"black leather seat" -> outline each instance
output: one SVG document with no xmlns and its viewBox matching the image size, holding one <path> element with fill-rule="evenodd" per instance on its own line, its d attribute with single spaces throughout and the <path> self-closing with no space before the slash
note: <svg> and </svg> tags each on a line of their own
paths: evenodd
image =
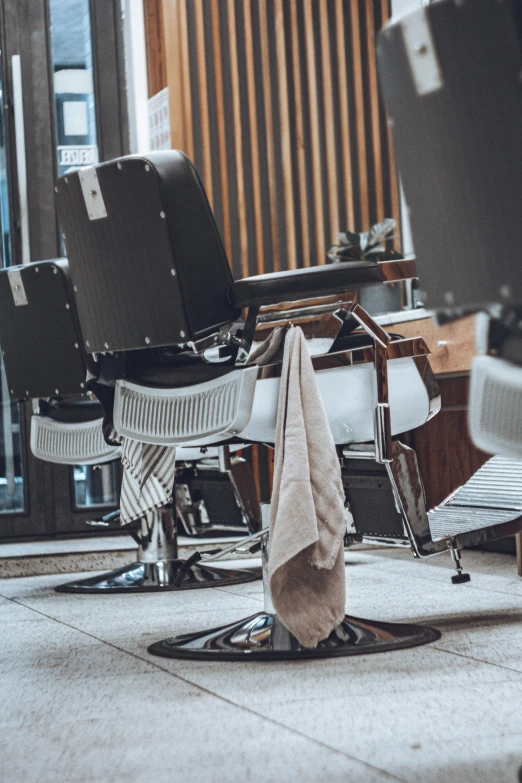
<svg viewBox="0 0 522 783">
<path fill-rule="evenodd" d="M 47 462 L 69 465 L 83 464 L 87 465 L 102 464 L 119 456 L 118 446 L 104 442 L 101 424 L 104 412 L 99 401 L 88 396 L 88 376 L 96 371 L 96 364 L 85 350 L 78 320 L 73 289 L 66 259 L 53 259 L 0 270 L 0 336 L 10 394 L 15 399 L 32 399 L 37 401 L 38 413 L 32 416 L 30 440 L 32 455 Z"/>
<path fill-rule="evenodd" d="M 40 401 L 40 413 L 55 421 L 71 423 L 80 423 L 94 421 L 103 418 L 103 409 L 101 404 L 96 400 L 90 399 L 87 397 L 79 397 L 66 399 L 60 398 Z"/>
<path fill-rule="evenodd" d="M 377 263 L 366 261 L 352 261 L 261 275 L 236 281 L 229 293 L 231 304 L 236 307 L 259 306 L 304 298 L 327 296 L 364 285 L 382 282 L 382 277 Z"/>
<path fill-rule="evenodd" d="M 229 373 L 235 369 L 232 356 L 227 363 L 207 363 L 200 357 L 191 356 L 183 353 L 167 362 L 133 362 L 129 370 L 128 377 L 134 381 L 153 387 L 162 388 L 179 388 L 207 382 L 213 380 Z"/>
</svg>

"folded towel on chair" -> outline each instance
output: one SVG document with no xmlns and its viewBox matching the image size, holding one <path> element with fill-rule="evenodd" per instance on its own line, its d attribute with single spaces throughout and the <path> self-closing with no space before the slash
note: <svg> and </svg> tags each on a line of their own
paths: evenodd
<svg viewBox="0 0 522 783">
<path fill-rule="evenodd" d="M 303 333 L 300 328 L 293 327 L 287 332 L 279 396 L 275 451 L 274 484 L 272 496 L 270 528 L 269 575 L 272 602 L 282 622 L 303 646 L 312 648 L 328 636 L 345 616 L 345 583 L 343 539 L 346 531 L 345 499 L 339 461 Z"/>
</svg>

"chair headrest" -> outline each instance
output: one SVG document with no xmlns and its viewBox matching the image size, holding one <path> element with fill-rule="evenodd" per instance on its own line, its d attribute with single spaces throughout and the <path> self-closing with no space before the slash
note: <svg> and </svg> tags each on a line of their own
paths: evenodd
<svg viewBox="0 0 522 783">
<path fill-rule="evenodd" d="M 67 261 L 63 259 L 55 259 L 0 270 L 0 340 L 9 389 L 13 397 L 19 398 L 77 394 L 85 392 L 87 356 L 82 347 L 82 341 L 72 287 L 69 279 Z"/>
<path fill-rule="evenodd" d="M 238 311 L 228 301 L 228 293 L 233 281 L 223 245 L 201 181 L 190 160 L 180 151 L 166 151 L 120 158 L 98 166 L 70 173 L 58 180 L 56 200 L 76 295 L 80 320 L 86 348 L 89 352 L 117 351 L 184 343 L 201 338 L 237 318 Z"/>
</svg>

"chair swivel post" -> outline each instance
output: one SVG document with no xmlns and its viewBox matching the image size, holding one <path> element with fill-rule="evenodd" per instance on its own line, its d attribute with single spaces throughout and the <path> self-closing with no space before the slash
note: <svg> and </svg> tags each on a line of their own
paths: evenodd
<svg viewBox="0 0 522 783">
<path fill-rule="evenodd" d="M 124 567 L 105 574 L 65 584 L 55 589 L 59 592 L 96 593 L 157 592 L 223 586 L 251 581 L 259 577 L 258 569 L 215 569 L 195 562 L 190 563 L 178 557 L 176 524 L 171 507 L 164 507 L 150 512 L 140 520 L 140 529 L 133 536 L 138 543 L 138 560 Z"/>
</svg>

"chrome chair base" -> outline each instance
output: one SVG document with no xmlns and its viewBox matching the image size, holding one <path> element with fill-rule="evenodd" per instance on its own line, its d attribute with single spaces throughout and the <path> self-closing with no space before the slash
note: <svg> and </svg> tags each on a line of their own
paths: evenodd
<svg viewBox="0 0 522 783">
<path fill-rule="evenodd" d="M 414 625 L 369 621 L 347 615 L 338 627 L 314 649 L 302 647 L 284 626 L 276 615 L 264 611 L 232 624 L 164 640 L 153 644 L 148 649 L 149 653 L 163 657 L 201 660 L 246 661 L 259 661 L 337 657 L 390 651 L 428 644 L 439 639 L 441 634 L 436 630 L 426 627 Z"/>
<path fill-rule="evenodd" d="M 116 593 L 172 591 L 218 587 L 239 584 L 259 579 L 262 573 L 260 568 L 234 570 L 208 567 L 200 564 L 188 564 L 186 560 L 159 561 L 152 563 L 134 562 L 122 568 L 97 576 L 68 583 L 55 588 L 56 592 L 75 593 Z"/>
</svg>

